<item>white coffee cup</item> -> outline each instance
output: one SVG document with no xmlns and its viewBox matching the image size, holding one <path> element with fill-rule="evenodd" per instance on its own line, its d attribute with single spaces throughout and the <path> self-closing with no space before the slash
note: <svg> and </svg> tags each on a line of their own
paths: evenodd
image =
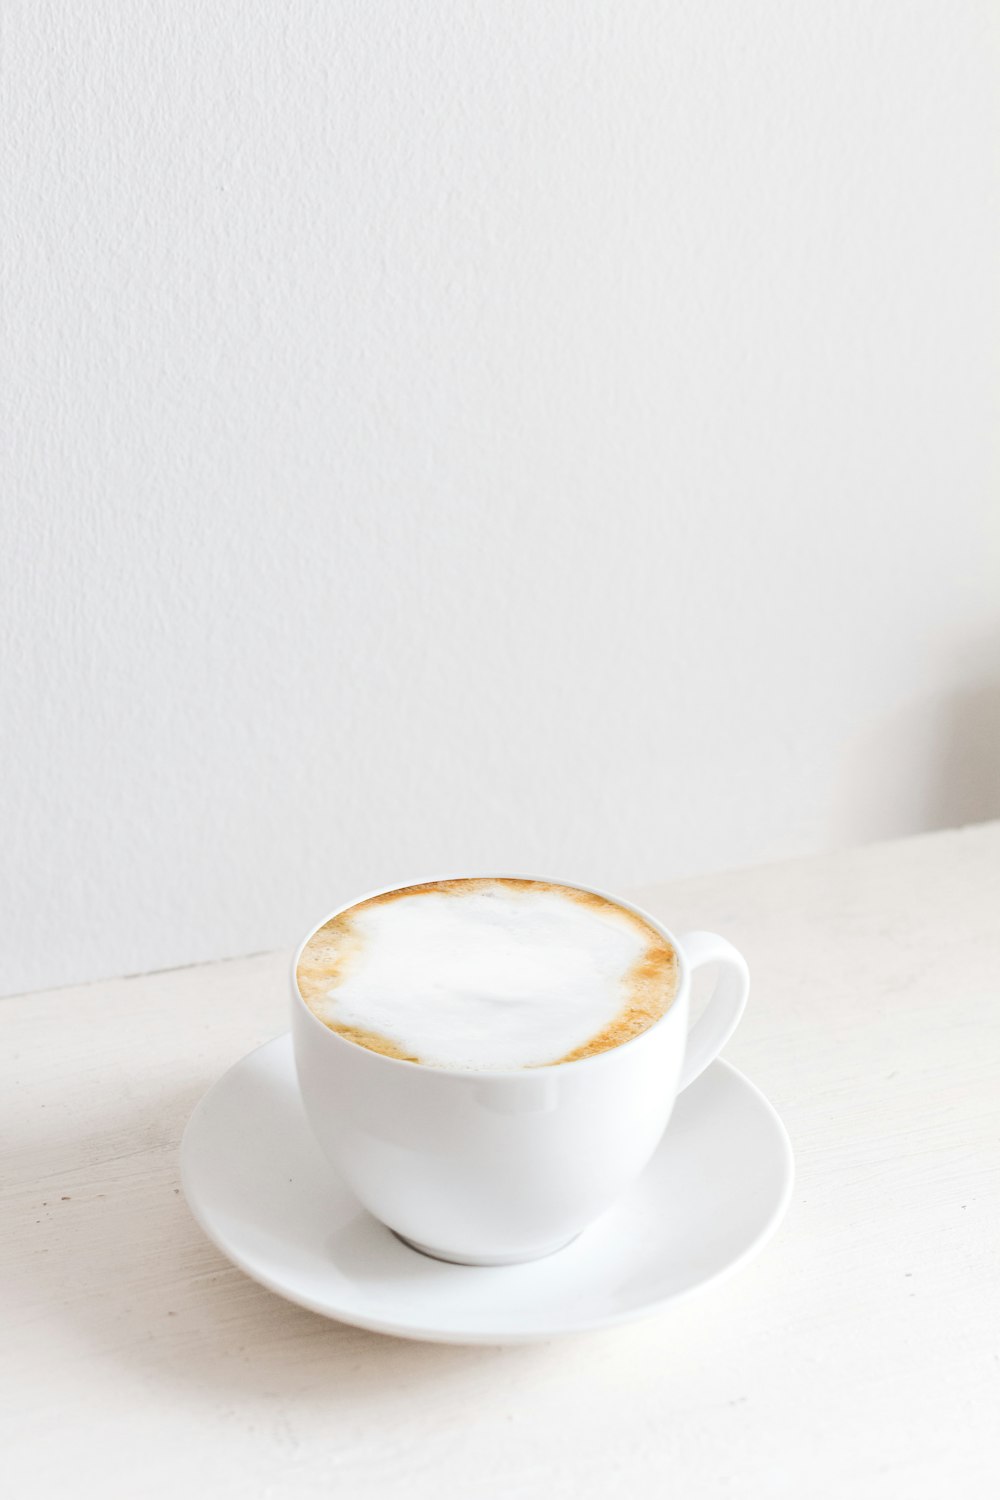
<svg viewBox="0 0 1000 1500">
<path fill-rule="evenodd" d="M 679 956 L 679 989 L 668 1011 L 645 1031 L 624 1044 L 576 1061 L 527 1069 L 459 1070 L 414 1063 L 370 1051 L 326 1027 L 302 1001 L 295 977 L 302 950 L 314 930 L 343 911 L 399 885 L 349 901 L 315 925 L 295 955 L 292 970 L 292 1027 L 297 1071 L 306 1114 L 319 1143 L 364 1207 L 414 1248 L 441 1259 L 476 1265 L 499 1265 L 539 1259 L 569 1242 L 612 1204 L 645 1167 L 660 1141 L 678 1092 L 692 1082 L 722 1050 L 742 1015 L 750 988 L 743 956 L 722 937 L 702 931 L 675 937 L 646 911 L 610 894 L 575 885 L 640 916 L 671 943 Z M 691 973 L 705 964 L 719 967 L 715 989 L 702 1015 L 689 1031 Z"/>
</svg>

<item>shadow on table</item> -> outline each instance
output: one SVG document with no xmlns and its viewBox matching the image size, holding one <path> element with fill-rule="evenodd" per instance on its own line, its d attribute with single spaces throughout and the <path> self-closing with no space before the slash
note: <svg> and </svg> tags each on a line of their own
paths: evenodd
<svg viewBox="0 0 1000 1500">
<path fill-rule="evenodd" d="M 174 1097 L 143 1101 L 143 1106 L 103 1120 L 100 1140 L 66 1139 L 63 1155 L 68 1162 L 87 1156 L 87 1178 L 69 1166 L 64 1180 L 39 1189 L 37 1244 L 22 1261 L 21 1301 L 66 1322 L 84 1354 L 133 1366 L 138 1374 L 177 1383 L 192 1391 L 273 1396 L 337 1391 L 338 1411 L 364 1401 L 375 1390 L 410 1379 L 459 1385 L 483 1367 L 510 1360 L 520 1368 L 546 1360 L 552 1346 L 469 1347 L 419 1343 L 371 1333 L 328 1320 L 284 1301 L 240 1273 L 208 1242 L 191 1217 L 180 1190 L 176 1147 L 183 1125 L 205 1087 L 200 1084 Z"/>
</svg>

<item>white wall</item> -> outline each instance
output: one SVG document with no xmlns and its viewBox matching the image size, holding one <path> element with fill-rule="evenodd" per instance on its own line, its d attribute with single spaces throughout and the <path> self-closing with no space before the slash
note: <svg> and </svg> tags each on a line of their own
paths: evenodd
<svg viewBox="0 0 1000 1500">
<path fill-rule="evenodd" d="M 14 214 L 4 233 L 10 409 L 3 519 L 3 988 L 10 991 L 290 944 L 326 907 L 369 886 L 444 868 L 533 868 L 614 886 L 849 843 L 1000 812 L 1000 615 L 989 429 L 996 390 L 988 2 L 610 4 L 597 0 L 488 4 L 35 4 L 7 7 L 9 119 L 1 168 Z"/>
</svg>

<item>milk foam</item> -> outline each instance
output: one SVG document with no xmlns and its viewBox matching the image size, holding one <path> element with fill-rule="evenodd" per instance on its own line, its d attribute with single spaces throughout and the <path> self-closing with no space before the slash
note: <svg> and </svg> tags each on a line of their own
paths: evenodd
<svg viewBox="0 0 1000 1500">
<path fill-rule="evenodd" d="M 626 977 L 658 937 L 643 922 L 608 902 L 583 903 L 557 887 L 474 880 L 460 891 L 426 889 L 352 910 L 335 979 L 306 998 L 317 1016 L 335 1029 L 353 1028 L 387 1038 L 409 1055 L 427 1064 L 468 1069 L 524 1067 L 555 1062 L 588 1043 L 618 1018 L 628 997 Z M 336 933 L 336 920 L 324 931 Z"/>
</svg>

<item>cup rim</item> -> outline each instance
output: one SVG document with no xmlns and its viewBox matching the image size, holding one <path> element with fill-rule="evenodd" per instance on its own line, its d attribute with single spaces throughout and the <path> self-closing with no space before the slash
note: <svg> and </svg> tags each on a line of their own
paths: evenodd
<svg viewBox="0 0 1000 1500">
<path fill-rule="evenodd" d="M 497 1079 L 521 1079 L 588 1067 L 636 1046 L 664 1026 L 681 1009 L 688 990 L 690 971 L 682 946 L 671 931 L 658 919 L 643 908 L 619 896 L 579 881 L 557 880 L 546 876 L 504 873 L 476 874 L 452 873 L 394 882 L 343 902 L 311 926 L 296 948 L 292 959 L 290 976 L 293 1000 L 313 1023 L 337 1043 L 385 1064 L 437 1075 L 470 1080 Z M 580 1059 L 523 1067 L 489 1068 L 464 1068 L 413 1061 L 374 1051 L 344 1037 L 320 1020 L 302 997 L 297 980 L 298 965 L 304 948 L 318 930 L 337 916 L 376 897 L 415 886 L 474 879 L 491 880 L 518 880 L 560 886 L 594 895 L 635 915 L 647 923 L 670 944 L 678 960 L 679 978 L 674 998 L 664 1014 L 637 1035 L 618 1045 Z"/>
</svg>

